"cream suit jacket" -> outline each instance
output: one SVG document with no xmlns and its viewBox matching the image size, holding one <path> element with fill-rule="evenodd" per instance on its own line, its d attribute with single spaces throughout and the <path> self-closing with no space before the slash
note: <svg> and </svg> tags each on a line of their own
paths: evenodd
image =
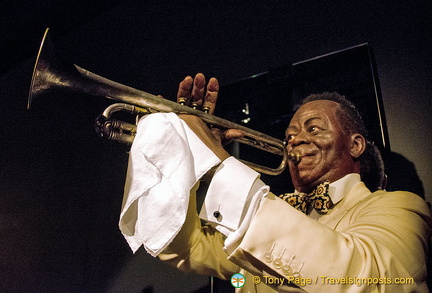
<svg viewBox="0 0 432 293">
<path fill-rule="evenodd" d="M 230 256 L 223 251 L 223 235 L 206 225 L 202 226 L 196 211 L 195 188 L 192 192 L 191 200 L 185 225 L 171 244 L 159 257 L 163 260 L 183 270 L 229 279 L 235 272 L 244 273 L 246 281 L 244 286 L 235 292 L 410 292 L 428 292 L 426 284 L 426 268 L 425 261 L 430 234 L 431 216 L 427 204 L 417 195 L 406 192 L 391 192 L 379 191 L 371 193 L 361 181 L 327 214 L 315 220 L 298 211 L 271 193 L 264 198 L 259 208 L 241 242 Z"/>
</svg>

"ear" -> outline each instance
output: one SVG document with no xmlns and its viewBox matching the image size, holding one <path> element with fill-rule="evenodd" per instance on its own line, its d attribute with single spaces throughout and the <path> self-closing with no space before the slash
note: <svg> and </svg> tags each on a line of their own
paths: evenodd
<svg viewBox="0 0 432 293">
<path fill-rule="evenodd" d="M 350 143 L 351 141 L 350 153 L 353 158 L 359 158 L 361 154 L 365 151 L 366 145 L 366 139 L 360 134 L 352 134 Z"/>
</svg>

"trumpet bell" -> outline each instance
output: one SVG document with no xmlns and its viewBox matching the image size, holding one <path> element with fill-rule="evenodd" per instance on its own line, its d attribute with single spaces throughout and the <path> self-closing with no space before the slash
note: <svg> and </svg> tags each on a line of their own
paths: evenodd
<svg viewBox="0 0 432 293">
<path fill-rule="evenodd" d="M 30 109 L 34 99 L 41 95 L 46 93 L 56 88 L 59 88 L 67 85 L 71 89 L 75 87 L 71 83 L 74 79 L 78 78 L 79 74 L 77 68 L 69 62 L 65 61 L 62 57 L 57 55 L 54 46 L 48 33 L 50 29 L 46 29 L 37 55 L 33 71 L 27 102 L 27 109 Z"/>
</svg>

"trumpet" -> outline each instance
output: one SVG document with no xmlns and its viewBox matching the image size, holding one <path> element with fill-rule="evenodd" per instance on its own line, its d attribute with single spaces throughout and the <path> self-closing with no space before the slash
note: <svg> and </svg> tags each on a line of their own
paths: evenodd
<svg viewBox="0 0 432 293">
<path fill-rule="evenodd" d="M 281 161 L 278 167 L 274 168 L 257 164 L 252 162 L 242 161 L 247 165 L 258 172 L 270 175 L 280 175 L 286 167 L 289 160 L 298 165 L 301 159 L 301 153 L 288 153 L 285 144 L 280 140 L 246 127 L 193 108 L 153 95 L 113 81 L 93 73 L 74 64 L 66 61 L 57 55 L 48 33 L 50 29 L 46 29 L 43 37 L 34 68 L 28 99 L 27 108 L 30 109 L 34 99 L 44 95 L 53 90 L 65 90 L 80 94 L 108 98 L 119 102 L 108 106 L 102 114 L 96 119 L 95 126 L 96 132 L 102 137 L 128 144 L 133 142 L 136 132 L 136 125 L 122 121 L 111 119 L 114 112 L 122 111 L 137 115 L 145 115 L 160 112 L 172 112 L 177 114 L 181 113 L 198 116 L 207 124 L 223 129 L 240 129 L 245 135 L 236 141 L 273 154 L 281 156 Z"/>
</svg>

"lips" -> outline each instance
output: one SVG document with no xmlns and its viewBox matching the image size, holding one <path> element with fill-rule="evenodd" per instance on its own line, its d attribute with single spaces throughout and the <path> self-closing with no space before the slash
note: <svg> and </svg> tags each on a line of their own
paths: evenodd
<svg viewBox="0 0 432 293">
<path fill-rule="evenodd" d="M 301 160 L 298 162 L 293 164 L 297 166 L 299 165 L 304 165 L 304 164 L 308 165 L 312 163 L 312 157 L 315 157 L 317 153 L 317 150 L 312 149 L 308 148 L 304 148 L 307 146 L 299 146 L 295 147 L 292 147 L 288 149 L 288 152 L 293 153 L 299 153 L 301 156 Z"/>
<path fill-rule="evenodd" d="M 316 154 L 312 152 L 300 152 L 301 154 L 301 158 L 302 158 L 299 163 L 299 164 L 303 164 L 302 165 L 306 163 L 308 166 L 310 162 L 311 164 L 311 160 L 314 158 Z"/>
<path fill-rule="evenodd" d="M 314 155 L 310 154 L 304 154 L 306 155 L 302 155 L 302 158 L 299 164 L 303 163 L 304 164 L 310 164 L 312 161 L 314 157 Z"/>
<path fill-rule="evenodd" d="M 301 154 L 302 158 L 305 157 L 310 157 L 315 155 L 315 153 L 310 151 L 306 151 L 299 149 L 294 149 L 290 150 L 293 152 L 297 152 Z"/>
</svg>

